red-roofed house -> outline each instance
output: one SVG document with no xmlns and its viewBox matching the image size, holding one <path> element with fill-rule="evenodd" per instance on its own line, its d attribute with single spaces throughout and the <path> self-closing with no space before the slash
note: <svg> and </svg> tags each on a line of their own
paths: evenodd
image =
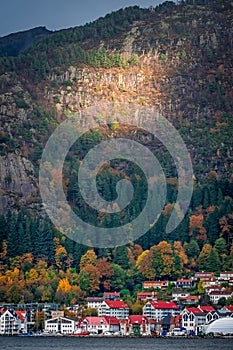
<svg viewBox="0 0 233 350">
<path fill-rule="evenodd" d="M 138 292 L 137 295 L 137 300 L 150 300 L 157 301 L 157 293 L 155 292 Z"/>
<path fill-rule="evenodd" d="M 199 306 L 199 310 L 200 309 L 204 312 L 208 313 L 209 312 L 215 312 L 216 310 L 211 306 Z"/>
<path fill-rule="evenodd" d="M 141 315 L 130 315 L 127 320 L 122 320 L 121 323 L 121 335 L 151 335 L 151 324 L 149 318 L 145 316 Z"/>
<path fill-rule="evenodd" d="M 219 316 L 215 309 L 211 306 L 201 306 L 197 307 L 186 308 L 181 312 L 182 320 L 182 326 L 186 329 L 188 334 L 197 334 L 202 332 L 203 331 L 203 327 L 204 325 L 213 321 L 219 318 Z"/>
<path fill-rule="evenodd" d="M 212 286 L 206 286 L 205 289 L 206 294 L 208 294 L 209 296 L 210 292 L 214 291 L 216 292 L 220 291 L 224 291 L 226 289 L 222 286 L 216 285 Z"/>
<path fill-rule="evenodd" d="M 206 315 L 203 311 L 198 308 L 194 307 L 190 308 L 186 308 L 181 312 L 182 320 L 182 327 L 186 329 L 187 334 L 199 334 L 203 329 L 203 325 L 205 325 L 206 321 Z"/>
<path fill-rule="evenodd" d="M 233 306 L 225 306 L 226 309 L 233 314 Z"/>
<path fill-rule="evenodd" d="M 20 331 L 24 333 L 27 333 L 27 324 L 26 311 L 20 311 L 16 310 L 15 312 L 18 316 L 20 319 Z"/>
<path fill-rule="evenodd" d="M 106 332 L 114 333 L 120 331 L 120 322 L 116 317 L 110 316 L 101 317 L 97 316 L 89 316 L 84 319 L 82 323 L 82 326 L 84 330 L 89 332 L 92 334 L 103 334 Z"/>
<path fill-rule="evenodd" d="M 107 300 L 103 301 L 98 310 L 98 316 L 102 317 L 103 316 L 113 316 L 118 318 L 119 319 L 126 319 L 129 315 L 129 308 L 122 300 L 114 301 Z"/>
<path fill-rule="evenodd" d="M 173 302 L 165 302 L 161 301 L 157 302 L 150 301 L 146 303 L 143 308 L 143 315 L 155 320 L 160 320 L 166 316 L 169 315 L 175 316 L 178 315 L 179 311 L 179 307 Z"/>
<path fill-rule="evenodd" d="M 197 304 L 199 302 L 199 298 L 201 297 L 198 296 L 186 296 L 188 297 L 183 297 L 178 300 L 184 305 L 186 305 Z"/>
</svg>

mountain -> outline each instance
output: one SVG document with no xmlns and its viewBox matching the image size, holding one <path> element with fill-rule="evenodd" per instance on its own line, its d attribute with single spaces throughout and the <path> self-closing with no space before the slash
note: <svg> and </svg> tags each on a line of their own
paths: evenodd
<svg viewBox="0 0 233 350">
<path fill-rule="evenodd" d="M 10 34 L 6 36 L 0 38 L 0 57 L 15 56 L 17 56 L 23 51 L 45 37 L 52 33 L 52 32 L 48 30 L 44 27 L 37 27 L 32 29 L 15 33 Z"/>
<path fill-rule="evenodd" d="M 5 212 L 9 207 L 17 207 L 19 202 L 29 207 L 38 200 L 37 187 L 38 162 L 45 142 L 57 123 L 73 113 L 78 112 L 84 108 L 100 102 L 131 102 L 141 105 L 152 105 L 157 107 L 158 111 L 167 117 L 180 132 L 191 154 L 196 178 L 206 178 L 211 171 L 215 171 L 217 178 L 230 179 L 232 172 L 232 119 L 231 115 L 233 98 L 232 83 L 232 1 L 187 1 L 177 4 L 167 2 L 155 8 L 141 9 L 136 6 L 117 11 L 84 26 L 64 30 L 48 35 L 15 58 L 9 57 L 2 58 L 0 67 L 1 135 L 0 145 L 1 159 L 1 191 L 0 210 Z M 20 35 L 34 37 L 50 33 L 44 28 L 38 28 Z M 19 50 L 18 44 L 14 40 L 10 50 Z"/>
<path fill-rule="evenodd" d="M 0 57 L 0 278 L 0 298 L 5 302 L 34 301 L 70 303 L 80 303 L 86 294 L 90 295 L 110 289 L 118 290 L 126 288 L 133 292 L 140 288 L 142 280 L 167 279 L 174 281 L 176 277 L 189 277 L 199 270 L 219 272 L 233 270 L 233 154 L 232 143 L 233 121 L 232 115 L 233 105 L 233 43 L 232 39 L 233 5 L 232 0 L 186 0 L 176 4 L 168 0 L 155 8 L 141 9 L 136 6 L 117 11 L 86 25 L 51 33 L 21 52 L 15 43 L 8 49 L 18 53 L 16 57 L 8 56 Z M 153 177 L 146 183 L 144 174 L 137 164 L 117 159 L 111 161 L 97 172 L 97 188 L 100 195 L 114 207 L 117 194 L 117 181 L 129 180 L 135 191 L 132 201 L 125 209 L 111 217 L 109 213 L 98 212 L 85 203 L 77 181 L 79 169 L 86 154 L 100 142 L 115 137 L 133 139 L 150 149 L 156 156 L 165 174 L 167 187 L 166 200 L 157 224 L 151 227 L 147 233 L 128 245 L 113 248 L 89 250 L 84 244 L 78 243 L 61 234 L 46 217 L 38 189 L 39 166 L 45 145 L 53 131 L 65 120 L 77 120 L 86 128 L 89 124 L 87 109 L 94 105 L 99 113 L 92 113 L 100 126 L 87 132 L 71 148 L 67 155 L 63 169 L 63 185 L 69 205 L 81 218 L 94 226 L 112 228 L 133 220 L 144 208 L 148 186 L 158 183 L 158 177 Z M 116 106 L 122 103 L 142 108 L 152 107 L 176 128 L 187 146 L 193 165 L 193 196 L 185 218 L 170 234 L 165 229 L 173 211 L 178 219 L 181 214 L 180 207 L 174 206 L 178 195 L 177 169 L 168 151 L 150 132 L 127 125 L 127 110 L 121 111 L 126 123 L 112 122 L 104 127 L 100 124 L 109 116 L 100 108 L 107 103 Z M 52 169 L 53 177 L 47 177 L 49 190 L 55 188 L 60 174 L 51 157 L 46 164 L 48 169 Z M 66 222 L 70 209 L 63 211 L 61 205 L 60 216 Z M 63 133 L 60 140 L 52 146 L 58 151 L 63 139 Z M 78 227 L 76 232 L 82 236 L 87 234 Z M 146 114 L 134 114 L 142 119 Z M 200 284 L 197 292 L 204 293 Z"/>
</svg>

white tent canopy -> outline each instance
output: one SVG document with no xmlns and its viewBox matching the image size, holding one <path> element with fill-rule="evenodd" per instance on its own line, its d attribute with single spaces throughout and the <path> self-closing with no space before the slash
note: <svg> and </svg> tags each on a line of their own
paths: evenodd
<svg viewBox="0 0 233 350">
<path fill-rule="evenodd" d="M 233 318 L 231 317 L 224 317 L 214 321 L 208 325 L 207 326 L 205 332 L 206 334 L 215 333 L 226 335 L 227 334 L 233 334 Z"/>
</svg>

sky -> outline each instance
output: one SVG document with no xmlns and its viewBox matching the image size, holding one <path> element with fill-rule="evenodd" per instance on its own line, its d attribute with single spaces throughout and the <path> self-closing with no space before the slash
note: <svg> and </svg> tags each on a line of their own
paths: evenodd
<svg viewBox="0 0 233 350">
<path fill-rule="evenodd" d="M 50 30 L 57 30 L 85 24 L 105 15 L 106 14 L 124 7 L 136 5 L 147 9 L 150 5 L 154 6 L 165 1 L 166 0 L 0 0 L 0 37 L 16 32 L 25 30 L 40 26 L 45 26 Z"/>
</svg>

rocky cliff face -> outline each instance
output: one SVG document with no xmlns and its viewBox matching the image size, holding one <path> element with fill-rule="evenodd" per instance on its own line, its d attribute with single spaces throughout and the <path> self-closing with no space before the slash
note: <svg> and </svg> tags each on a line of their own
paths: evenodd
<svg viewBox="0 0 233 350">
<path fill-rule="evenodd" d="M 0 212 L 6 212 L 10 208 L 14 208 L 24 206 L 33 209 L 33 203 L 38 196 L 37 185 L 38 182 L 35 176 L 34 167 L 31 162 L 16 151 L 15 153 L 10 153 L 5 156 L 0 156 Z"/>
<path fill-rule="evenodd" d="M 211 170 L 215 170 L 218 175 L 230 177 L 233 167 L 233 151 L 230 133 L 233 129 L 231 114 L 233 102 L 232 76 L 233 72 L 232 61 L 232 12 L 232 3 L 227 1 L 213 7 L 193 5 L 178 6 L 170 12 L 157 14 L 152 10 L 147 19 L 133 23 L 128 32 L 122 34 L 110 41 L 101 41 L 98 47 L 105 47 L 111 52 L 119 50 L 127 60 L 133 53 L 137 60 L 136 64 L 121 68 L 96 68 L 86 65 L 75 64 L 68 66 L 54 67 L 43 81 L 33 82 L 22 76 L 13 72 L 3 74 L 0 78 L 0 112 L 1 116 L 0 139 L 0 178 L 1 190 L 0 211 L 5 211 L 9 208 L 16 208 L 21 205 L 31 206 L 36 200 L 38 181 L 36 175 L 40 151 L 57 123 L 84 108 L 102 102 L 129 102 L 141 105 L 153 105 L 177 127 L 184 139 L 191 154 L 196 176 L 205 177 Z M 88 49 L 88 41 L 82 45 Z"/>
</svg>

